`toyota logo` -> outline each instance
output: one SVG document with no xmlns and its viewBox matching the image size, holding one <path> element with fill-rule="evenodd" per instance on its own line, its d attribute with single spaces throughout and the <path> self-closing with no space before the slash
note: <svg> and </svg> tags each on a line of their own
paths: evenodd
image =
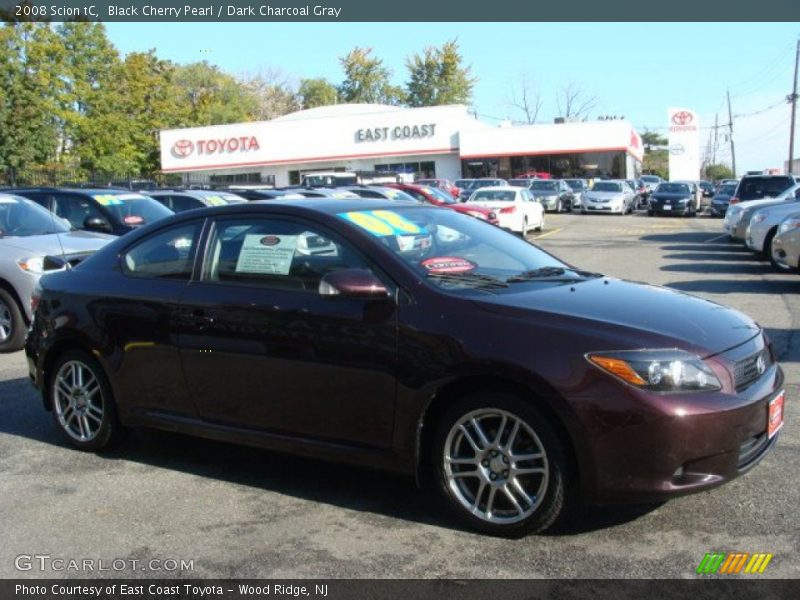
<svg viewBox="0 0 800 600">
<path fill-rule="evenodd" d="M 194 150 L 194 143 L 190 140 L 182 139 L 175 142 L 171 148 L 171 152 L 175 158 L 185 158 L 192 154 Z"/>
<path fill-rule="evenodd" d="M 765 372 L 766 368 L 766 362 L 763 354 L 757 358 L 756 364 L 756 368 L 759 375 L 761 375 Z"/>
<path fill-rule="evenodd" d="M 683 155 L 686 151 L 685 147 L 680 144 L 674 144 L 669 147 L 669 152 L 671 155 L 678 156 Z"/>
<path fill-rule="evenodd" d="M 687 111 L 681 111 L 674 113 L 671 119 L 674 124 L 680 126 L 684 126 L 690 124 L 694 120 L 694 116 L 691 112 Z"/>
</svg>

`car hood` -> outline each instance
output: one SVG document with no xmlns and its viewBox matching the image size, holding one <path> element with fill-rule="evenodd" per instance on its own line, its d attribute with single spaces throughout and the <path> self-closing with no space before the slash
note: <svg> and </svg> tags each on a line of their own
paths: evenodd
<svg viewBox="0 0 800 600">
<path fill-rule="evenodd" d="M 594 191 L 593 191 L 590 191 L 584 194 L 587 199 L 598 199 L 602 200 L 609 199 L 622 198 L 624 194 L 621 192 Z"/>
<path fill-rule="evenodd" d="M 555 318 L 562 317 L 565 329 L 607 338 L 610 347 L 592 349 L 601 350 L 677 347 L 705 357 L 719 353 L 739 345 L 759 334 L 761 330 L 758 324 L 744 314 L 722 305 L 667 288 L 609 278 L 598 277 L 573 285 L 568 284 L 542 288 L 545 283 L 516 285 L 531 285 L 532 291 L 503 294 L 477 301 L 486 310 L 513 315 L 525 319 L 540 320 L 552 326 Z"/>
<path fill-rule="evenodd" d="M 752 214 L 755 210 L 769 208 L 777 206 L 782 206 L 788 204 L 800 206 L 800 203 L 793 197 L 785 199 L 768 199 L 753 201 L 742 202 L 737 205 L 743 213 Z"/>
<path fill-rule="evenodd" d="M 758 213 L 763 211 L 766 215 L 766 221 L 773 223 L 780 221 L 789 216 L 796 214 L 800 214 L 800 203 L 787 203 L 776 206 L 771 206 L 759 209 Z"/>
<path fill-rule="evenodd" d="M 22 237 L 12 237 L 0 238 L 0 244 L 6 248 L 12 248 L 19 252 L 23 252 L 32 256 L 40 256 L 83 253 L 94 252 L 118 237 L 115 236 L 83 231 L 72 231 L 58 234 L 50 234 Z"/>
<path fill-rule="evenodd" d="M 693 197 L 691 193 L 667 193 L 661 192 L 652 194 L 652 198 L 656 200 L 673 200 L 690 199 Z"/>
</svg>

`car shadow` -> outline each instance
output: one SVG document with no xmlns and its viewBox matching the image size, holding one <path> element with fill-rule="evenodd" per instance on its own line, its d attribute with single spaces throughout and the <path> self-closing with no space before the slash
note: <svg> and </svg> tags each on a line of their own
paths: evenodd
<svg viewBox="0 0 800 600">
<path fill-rule="evenodd" d="M 431 490 L 418 488 L 411 477 L 280 453 L 273 451 L 150 429 L 137 429 L 112 449 L 97 454 L 101 459 L 109 461 L 127 461 L 207 478 L 362 512 L 464 532 L 468 531 L 454 521 L 440 505 Z M 0 410 L 4 410 L 4 418 L 0 422 L 0 435 L 15 436 L 50 445 L 61 451 L 72 451 L 56 429 L 50 414 L 43 409 L 42 403 L 26 378 L 0 381 Z M 560 525 L 548 535 L 572 535 L 603 529 L 635 520 L 648 512 L 637 506 L 616 508 L 603 507 L 580 507 L 565 525 Z"/>
<path fill-rule="evenodd" d="M 694 262 L 670 264 L 659 267 L 661 271 L 689 273 L 714 274 L 751 275 L 768 274 L 773 272 L 771 266 L 767 263 L 757 263 L 741 261 L 742 262 Z"/>
</svg>

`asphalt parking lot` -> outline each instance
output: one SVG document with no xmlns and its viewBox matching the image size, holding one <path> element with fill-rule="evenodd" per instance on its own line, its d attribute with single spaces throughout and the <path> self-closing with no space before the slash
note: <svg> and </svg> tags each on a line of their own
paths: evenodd
<svg viewBox="0 0 800 600">
<path fill-rule="evenodd" d="M 574 265 L 613 276 L 667 286 L 732 306 L 757 319 L 773 339 L 788 379 L 787 422 L 775 451 L 749 474 L 719 489 L 653 506 L 580 508 L 568 523 L 546 535 L 511 541 L 485 537 L 455 528 L 408 479 L 166 433 L 137 431 L 113 453 L 97 456 L 66 448 L 28 382 L 23 353 L 0 356 L 0 520 L 3 524 L 0 551 L 0 576 L 75 577 L 92 573 L 15 570 L 15 556 L 41 554 L 67 559 L 192 560 L 194 571 L 158 572 L 131 570 L 94 574 L 115 576 L 252 577 L 401 577 L 405 578 L 552 577 L 690 577 L 707 551 L 769 552 L 775 555 L 763 577 L 800 577 L 800 530 L 795 511 L 800 492 L 800 422 L 797 415 L 800 373 L 800 275 L 775 273 L 741 246 L 729 243 L 721 233 L 721 221 L 705 218 L 687 219 L 548 214 L 546 230 L 530 239 Z"/>
</svg>

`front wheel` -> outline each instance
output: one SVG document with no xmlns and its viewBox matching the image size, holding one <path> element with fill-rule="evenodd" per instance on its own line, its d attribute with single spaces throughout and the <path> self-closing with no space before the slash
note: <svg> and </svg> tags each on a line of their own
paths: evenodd
<svg viewBox="0 0 800 600">
<path fill-rule="evenodd" d="M 16 351 L 22 348 L 24 344 L 26 331 L 25 322 L 21 309 L 13 296 L 6 290 L 0 287 L 0 352 L 9 352 Z"/>
<path fill-rule="evenodd" d="M 763 251 L 765 258 L 768 258 L 773 269 L 778 272 L 785 273 L 791 270 L 790 267 L 785 266 L 775 260 L 772 253 L 772 248 L 773 240 L 776 234 L 776 229 L 771 229 L 764 240 Z"/>
<path fill-rule="evenodd" d="M 544 531 L 555 522 L 564 509 L 566 494 L 566 468 L 561 444 L 548 419 L 532 405 L 515 396 L 504 393 L 483 392 L 474 394 L 452 405 L 439 423 L 434 440 L 432 458 L 437 491 L 452 514 L 470 527 L 487 534 L 512 537 Z"/>
<path fill-rule="evenodd" d="M 110 445 L 123 435 L 124 430 L 117 418 L 116 408 L 110 386 L 101 366 L 93 357 L 83 351 L 69 351 L 57 359 L 52 369 L 48 385 L 48 396 L 55 422 L 64 439 L 75 448 L 87 451 L 98 451 Z"/>
</svg>

